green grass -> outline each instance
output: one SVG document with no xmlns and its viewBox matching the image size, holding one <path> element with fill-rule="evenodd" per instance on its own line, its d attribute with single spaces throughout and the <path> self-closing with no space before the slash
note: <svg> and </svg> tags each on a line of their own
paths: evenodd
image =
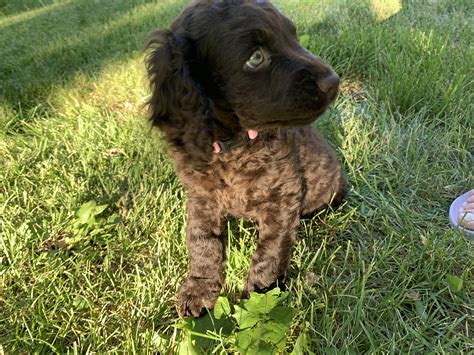
<svg viewBox="0 0 474 355">
<path fill-rule="evenodd" d="M 113 351 L 152 352 L 170 350 L 160 339 L 178 336 L 173 326 L 178 319 L 174 306 L 176 291 L 186 272 L 184 193 L 175 176 L 159 134 L 149 129 L 143 104 L 148 94 L 144 71 L 142 47 L 149 30 L 168 25 L 188 1 L 181 0 L 42 0 L 0 1 L 0 353 Z M 333 0 L 280 0 L 275 2 L 297 23 L 300 35 L 307 35 L 309 49 L 325 58 L 343 78 L 343 90 L 333 109 L 316 124 L 337 149 L 353 188 L 345 206 L 330 215 L 301 222 L 300 239 L 292 260 L 289 306 L 297 310 L 289 335 L 288 351 L 303 328 L 310 334 L 315 353 L 469 353 L 474 351 L 473 318 L 474 298 L 472 241 L 451 229 L 447 219 L 448 206 L 456 196 L 474 186 L 474 100 L 472 76 L 474 25 L 474 6 L 470 0 L 365 1 Z M 256 229 L 246 222 L 229 222 L 225 295 L 236 304 L 255 244 Z M 76 211 L 90 199 L 108 206 L 91 227 L 72 243 L 69 238 L 75 230 Z M 115 227 L 107 225 L 107 216 L 119 215 L 122 221 Z M 452 275 L 463 280 L 461 291 L 452 286 Z"/>
</svg>

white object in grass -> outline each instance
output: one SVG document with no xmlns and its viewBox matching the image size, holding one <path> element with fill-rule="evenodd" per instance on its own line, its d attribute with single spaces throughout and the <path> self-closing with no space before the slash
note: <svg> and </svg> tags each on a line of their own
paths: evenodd
<svg viewBox="0 0 474 355">
<path fill-rule="evenodd" d="M 451 205 L 449 213 L 450 221 L 452 226 L 460 231 L 470 235 L 474 236 L 474 229 L 470 229 L 474 222 L 471 218 L 474 217 L 473 213 L 465 211 L 464 208 L 465 205 L 472 193 L 470 190 L 457 198 Z M 471 223 L 470 225 L 466 225 L 465 223 Z"/>
</svg>

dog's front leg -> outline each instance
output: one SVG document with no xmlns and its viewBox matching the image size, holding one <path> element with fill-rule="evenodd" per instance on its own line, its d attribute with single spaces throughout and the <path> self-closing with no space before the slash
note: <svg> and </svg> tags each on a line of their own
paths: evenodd
<svg viewBox="0 0 474 355">
<path fill-rule="evenodd" d="M 278 285 L 282 286 L 286 279 L 290 262 L 293 246 L 296 240 L 299 221 L 299 210 L 295 209 L 294 211 L 280 211 L 276 213 L 274 211 L 265 213 L 259 221 L 259 239 L 257 244 L 257 248 L 252 257 L 252 261 L 245 288 L 243 292 L 243 297 L 248 297 L 250 292 L 265 292 L 269 289 Z"/>
<path fill-rule="evenodd" d="M 208 200 L 203 200 L 196 198 L 188 198 L 187 207 L 188 212 L 187 231 L 187 237 L 186 242 L 189 254 L 189 269 L 187 277 L 181 286 L 178 295 L 178 311 L 181 316 L 192 316 L 197 317 L 203 314 L 206 308 L 211 310 L 214 306 L 223 284 L 223 243 L 221 238 L 222 224 L 222 218 L 220 214 Z"/>
</svg>

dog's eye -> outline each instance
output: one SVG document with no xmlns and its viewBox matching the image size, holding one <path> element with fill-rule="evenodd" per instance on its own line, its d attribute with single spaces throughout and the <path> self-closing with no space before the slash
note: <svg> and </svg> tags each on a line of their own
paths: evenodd
<svg viewBox="0 0 474 355">
<path fill-rule="evenodd" d="M 247 60 L 246 64 L 249 68 L 254 69 L 261 65 L 265 61 L 265 57 L 262 51 L 260 50 L 256 50 L 252 55 L 248 61 Z"/>
</svg>

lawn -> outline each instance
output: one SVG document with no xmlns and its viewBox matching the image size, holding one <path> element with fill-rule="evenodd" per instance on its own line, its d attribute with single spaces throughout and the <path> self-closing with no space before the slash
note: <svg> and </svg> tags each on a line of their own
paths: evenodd
<svg viewBox="0 0 474 355">
<path fill-rule="evenodd" d="M 176 291 L 186 272 L 184 191 L 178 182 L 159 133 L 150 129 L 143 105 L 148 95 L 142 47 L 150 30 L 167 26 L 188 2 L 183 0 L 0 0 L 0 353 L 37 352 L 176 352 L 184 335 L 173 326 L 179 321 L 175 307 Z M 343 79 L 341 94 L 333 108 L 315 124 L 337 150 L 352 187 L 347 203 L 335 212 L 302 221 L 291 267 L 288 298 L 283 304 L 295 311 L 287 336 L 286 350 L 291 352 L 298 336 L 305 332 L 315 353 L 471 353 L 474 349 L 474 294 L 473 241 L 451 229 L 447 218 L 450 201 L 474 185 L 474 94 L 472 76 L 474 57 L 474 3 L 469 0 L 279 0 L 273 2 L 297 24 L 301 42 L 332 65 Z M 228 222 L 226 284 L 223 294 L 236 306 L 257 236 L 255 226 L 239 220 Z M 233 350 L 231 339 L 219 335 L 208 351 Z"/>
</svg>

